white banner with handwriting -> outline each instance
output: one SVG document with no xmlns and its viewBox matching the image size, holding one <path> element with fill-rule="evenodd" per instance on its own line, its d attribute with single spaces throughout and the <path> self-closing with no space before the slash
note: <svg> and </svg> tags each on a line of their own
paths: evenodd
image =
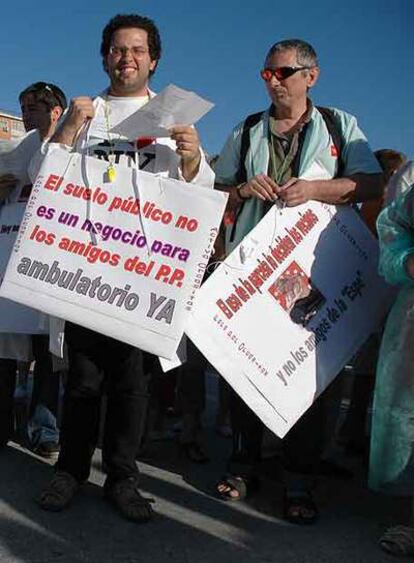
<svg viewBox="0 0 414 563">
<path fill-rule="evenodd" d="M 280 210 L 275 205 L 199 290 L 186 329 L 187 334 L 211 363 L 272 431 L 283 437 L 345 365 L 379 323 L 389 301 L 389 289 L 377 273 L 378 244 L 353 209 L 310 202 L 302 206 Z"/>
</svg>

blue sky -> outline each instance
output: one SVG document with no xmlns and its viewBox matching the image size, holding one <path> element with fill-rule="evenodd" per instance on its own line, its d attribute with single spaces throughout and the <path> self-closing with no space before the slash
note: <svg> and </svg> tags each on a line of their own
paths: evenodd
<svg viewBox="0 0 414 563">
<path fill-rule="evenodd" d="M 219 151 L 232 127 L 247 115 L 265 108 L 268 102 L 264 86 L 258 74 L 269 46 L 280 39 L 298 37 L 309 41 L 318 52 L 322 74 L 311 95 L 316 104 L 339 107 L 356 115 L 373 148 L 396 148 L 414 159 L 414 116 L 413 107 L 414 85 L 414 35 L 412 29 L 414 18 L 414 2 L 410 0 L 349 0 L 345 2 L 255 0 L 249 3 L 233 0 L 212 0 L 204 2 L 194 0 L 90 1 L 52 2 L 48 0 L 35 3 L 24 0 L 19 2 L 6 2 L 1 9 L 0 59 L 2 75 L 0 98 L 0 107 L 18 112 L 17 94 L 27 85 L 38 80 L 56 82 L 70 97 L 96 94 L 108 84 L 99 55 L 102 28 L 115 13 L 139 13 L 153 18 L 160 29 L 163 45 L 163 55 L 152 83 L 152 88 L 158 91 L 170 83 L 195 91 L 215 103 L 215 108 L 197 125 L 204 147 L 212 154 Z"/>
</svg>

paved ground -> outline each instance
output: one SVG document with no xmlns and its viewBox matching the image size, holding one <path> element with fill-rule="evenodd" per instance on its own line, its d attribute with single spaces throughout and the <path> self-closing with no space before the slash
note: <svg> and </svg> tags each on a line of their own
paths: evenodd
<svg viewBox="0 0 414 563">
<path fill-rule="evenodd" d="M 14 443 L 0 454 L 0 562 L 76 563 L 80 562 L 221 563 L 283 562 L 288 563 L 379 563 L 396 560 L 385 555 L 377 548 L 376 541 L 384 525 L 405 520 L 408 508 L 405 502 L 377 496 L 367 491 L 363 484 L 362 469 L 357 467 L 358 476 L 351 481 L 323 480 L 316 495 L 322 516 L 316 525 L 304 528 L 291 525 L 281 520 L 281 486 L 275 479 L 267 479 L 259 494 L 250 503 L 227 503 L 215 498 L 212 491 L 212 484 L 223 471 L 230 441 L 217 437 L 210 428 L 207 434 L 209 450 L 214 460 L 205 466 L 196 466 L 181 458 L 174 442 L 153 443 L 142 465 L 142 488 L 145 494 L 155 499 L 156 516 L 150 524 L 138 525 L 124 521 L 103 501 L 101 494 L 104 477 L 100 467 L 100 451 L 94 457 L 94 468 L 90 482 L 66 512 L 57 514 L 42 512 L 33 499 L 51 474 L 51 466 Z M 264 474 L 272 475 L 271 465 L 269 461 L 264 466 Z"/>
</svg>

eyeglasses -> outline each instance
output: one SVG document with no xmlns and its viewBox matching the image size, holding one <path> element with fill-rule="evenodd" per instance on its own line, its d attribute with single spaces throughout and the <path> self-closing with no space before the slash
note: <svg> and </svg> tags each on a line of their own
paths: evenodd
<svg viewBox="0 0 414 563">
<path fill-rule="evenodd" d="M 260 71 L 260 75 L 264 81 L 268 82 L 274 77 L 279 81 L 287 79 L 298 71 L 301 70 L 311 69 L 312 67 L 308 66 L 296 67 L 286 66 L 278 67 L 273 69 L 267 68 Z"/>
<path fill-rule="evenodd" d="M 111 45 L 109 49 L 109 54 L 114 57 L 120 57 L 126 55 L 129 51 L 133 57 L 138 58 L 145 56 L 148 52 L 148 50 L 142 47 L 137 46 L 129 47 L 123 47 L 115 46 Z"/>
</svg>

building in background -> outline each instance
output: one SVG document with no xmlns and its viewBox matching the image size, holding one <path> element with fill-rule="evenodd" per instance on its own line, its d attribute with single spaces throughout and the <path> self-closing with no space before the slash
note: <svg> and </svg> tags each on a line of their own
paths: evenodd
<svg viewBox="0 0 414 563">
<path fill-rule="evenodd" d="M 0 109 L 0 139 L 10 139 L 22 137 L 25 133 L 23 122 L 21 117 L 14 114 L 8 111 Z"/>
</svg>

